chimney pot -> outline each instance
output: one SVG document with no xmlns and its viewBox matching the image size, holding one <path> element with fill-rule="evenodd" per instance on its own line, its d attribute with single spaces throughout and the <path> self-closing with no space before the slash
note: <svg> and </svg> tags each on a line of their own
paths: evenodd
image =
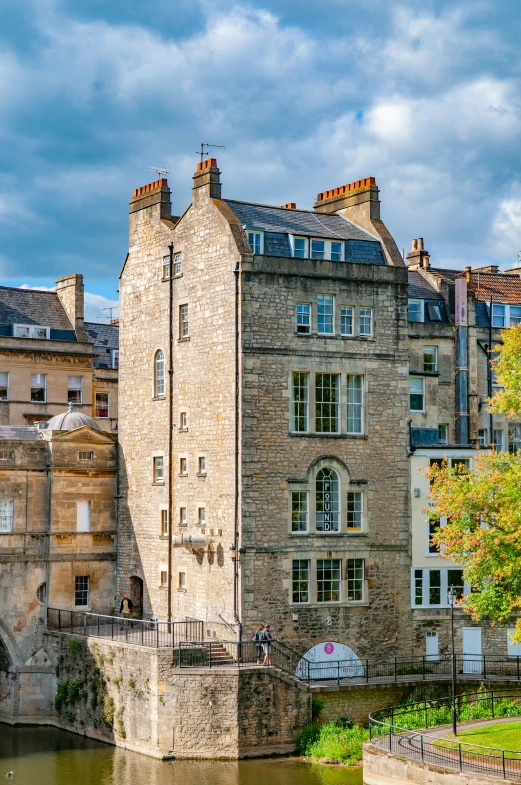
<svg viewBox="0 0 521 785">
<path fill-rule="evenodd" d="M 466 282 L 470 284 L 471 282 L 472 270 L 471 266 L 466 266 L 465 269 L 465 274 Z"/>
<path fill-rule="evenodd" d="M 281 206 L 284 209 L 296 209 L 296 203 L 292 202 L 288 203 L 287 203 Z"/>
<path fill-rule="evenodd" d="M 418 249 L 420 250 L 424 250 L 424 242 L 423 238 L 418 238 Z"/>
<path fill-rule="evenodd" d="M 411 250 L 414 251 L 418 250 L 418 241 L 415 239 L 413 239 L 412 242 L 412 246 Z"/>
</svg>

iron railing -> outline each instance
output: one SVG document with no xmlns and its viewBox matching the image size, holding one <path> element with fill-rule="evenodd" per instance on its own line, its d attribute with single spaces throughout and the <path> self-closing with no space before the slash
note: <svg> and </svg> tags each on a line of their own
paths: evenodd
<svg viewBox="0 0 521 785">
<path fill-rule="evenodd" d="M 196 667 L 211 668 L 232 666 L 239 667 L 259 665 L 273 666 L 287 673 L 294 675 L 297 667 L 299 656 L 283 644 L 275 641 L 270 644 L 268 656 L 262 646 L 250 641 L 213 641 L 204 641 L 180 642 L 177 648 L 176 655 L 178 666 L 182 668 L 191 668 Z"/>
<path fill-rule="evenodd" d="M 143 620 L 78 611 L 47 608 L 47 629 L 82 636 L 89 636 L 110 639 L 115 641 L 156 648 L 163 647 L 176 647 L 182 642 L 202 639 L 204 635 L 204 621 L 189 619 L 184 621 L 168 622 L 153 620 Z"/>
<path fill-rule="evenodd" d="M 376 711 L 369 715 L 370 742 L 382 749 L 429 764 L 449 769 L 505 779 L 517 779 L 521 777 L 521 752 L 479 745 L 425 732 L 429 728 L 447 726 L 445 730 L 450 731 L 452 707 L 452 698 L 435 700 L 395 706 Z M 504 691 L 486 691 L 457 696 L 455 705 L 458 722 L 482 719 L 493 719 L 521 715 L 521 692 L 511 693 Z M 420 727 L 420 732 L 414 729 Z"/>
</svg>

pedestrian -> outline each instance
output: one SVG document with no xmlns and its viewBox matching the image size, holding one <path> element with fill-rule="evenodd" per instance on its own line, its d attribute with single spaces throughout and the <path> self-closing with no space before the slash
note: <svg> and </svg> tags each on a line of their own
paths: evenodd
<svg viewBox="0 0 521 785">
<path fill-rule="evenodd" d="M 256 647 L 257 663 L 255 664 L 260 665 L 261 663 L 261 652 L 262 642 L 261 638 L 264 627 L 261 623 L 257 627 L 257 628 L 252 637 L 252 641 L 255 642 Z"/>
<path fill-rule="evenodd" d="M 133 608 L 133 604 L 127 594 L 124 594 L 120 606 L 120 615 L 125 619 L 130 619 Z M 123 629 L 123 625 L 121 625 L 119 629 Z"/>
<path fill-rule="evenodd" d="M 272 641 L 274 640 L 270 630 L 270 625 L 269 623 L 265 625 L 264 629 L 261 634 L 262 649 L 264 656 L 263 665 L 271 665 L 271 649 Z"/>
</svg>

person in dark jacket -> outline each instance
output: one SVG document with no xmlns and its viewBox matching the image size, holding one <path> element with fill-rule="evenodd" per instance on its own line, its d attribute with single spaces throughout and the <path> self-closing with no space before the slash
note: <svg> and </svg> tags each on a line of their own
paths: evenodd
<svg viewBox="0 0 521 785">
<path fill-rule="evenodd" d="M 261 634 L 261 639 L 262 649 L 264 656 L 263 665 L 271 665 L 271 644 L 274 639 L 271 633 L 270 628 L 270 624 L 266 624 Z"/>
<path fill-rule="evenodd" d="M 255 632 L 252 637 L 252 639 L 256 646 L 257 660 L 257 665 L 261 665 L 261 652 L 262 642 L 261 638 L 264 627 L 262 624 L 259 624 Z"/>
<path fill-rule="evenodd" d="M 120 616 L 126 619 L 130 619 L 132 613 L 133 607 L 133 603 L 126 593 L 124 594 L 120 606 Z M 121 624 L 119 629 L 123 629 L 123 624 Z M 129 626 L 133 627 L 133 620 Z"/>
</svg>

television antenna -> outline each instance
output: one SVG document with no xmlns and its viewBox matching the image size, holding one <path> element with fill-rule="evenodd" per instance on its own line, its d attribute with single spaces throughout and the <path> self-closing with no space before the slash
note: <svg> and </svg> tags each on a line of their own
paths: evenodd
<svg viewBox="0 0 521 785">
<path fill-rule="evenodd" d="M 113 311 L 118 310 L 119 310 L 119 306 L 111 306 L 113 307 L 108 307 L 100 309 L 103 311 L 108 311 L 110 320 L 112 323 L 113 317 Z"/>
<path fill-rule="evenodd" d="M 209 148 L 225 149 L 225 146 L 207 143 L 201 143 L 200 150 L 196 152 L 201 158 L 201 164 L 204 158 L 209 152 Z"/>
<path fill-rule="evenodd" d="M 162 176 L 166 175 L 170 173 L 170 171 L 166 166 L 162 167 L 159 167 L 149 166 L 148 169 L 154 171 L 159 175 Z"/>
</svg>

